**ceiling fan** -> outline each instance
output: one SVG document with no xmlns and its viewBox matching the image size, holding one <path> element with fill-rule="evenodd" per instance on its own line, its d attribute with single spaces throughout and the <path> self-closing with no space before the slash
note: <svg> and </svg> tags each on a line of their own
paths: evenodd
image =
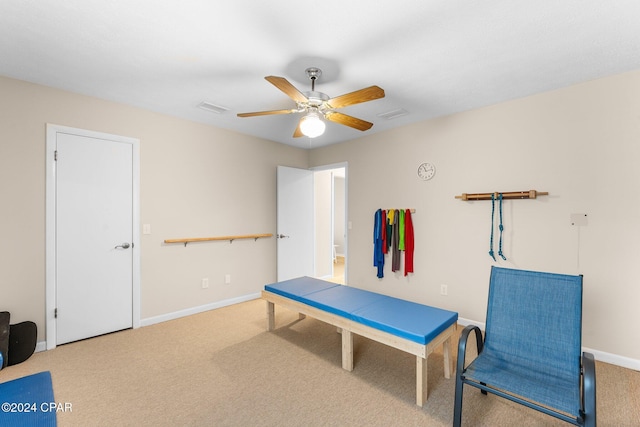
<svg viewBox="0 0 640 427">
<path fill-rule="evenodd" d="M 315 90 L 315 81 L 321 76 L 322 72 L 319 68 L 311 67 L 304 70 L 311 81 L 311 91 L 301 92 L 283 77 L 269 76 L 264 78 L 275 86 L 296 102 L 297 107 L 292 109 L 275 110 L 258 112 L 242 113 L 237 114 L 238 117 L 248 117 L 279 114 L 305 113 L 294 132 L 293 137 L 307 136 L 313 138 L 322 134 L 325 129 L 325 124 L 322 119 L 323 118 L 336 123 L 348 126 L 361 131 L 366 131 L 372 127 L 373 123 L 335 111 L 340 108 L 385 97 L 384 90 L 377 86 L 372 86 L 332 98 L 325 94 Z"/>
</svg>

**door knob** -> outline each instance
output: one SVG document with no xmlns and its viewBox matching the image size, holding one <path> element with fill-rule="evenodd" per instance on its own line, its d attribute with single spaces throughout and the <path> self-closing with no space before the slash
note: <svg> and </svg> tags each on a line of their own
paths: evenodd
<svg viewBox="0 0 640 427">
<path fill-rule="evenodd" d="M 124 249 L 128 249 L 131 245 L 128 243 L 126 242 L 120 245 L 116 246 L 115 245 L 115 249 L 121 248 Z"/>
<path fill-rule="evenodd" d="M 280 239 L 284 238 L 288 238 L 291 236 L 281 234 L 277 234 L 276 237 L 276 238 L 280 238 Z"/>
</svg>

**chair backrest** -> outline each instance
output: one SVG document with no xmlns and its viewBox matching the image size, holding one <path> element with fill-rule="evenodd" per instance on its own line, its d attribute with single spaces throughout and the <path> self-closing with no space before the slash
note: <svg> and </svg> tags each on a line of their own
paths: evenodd
<svg viewBox="0 0 640 427">
<path fill-rule="evenodd" d="M 485 351 L 494 353 L 506 361 L 522 364 L 524 368 L 544 366 L 545 371 L 563 378 L 579 381 L 580 371 L 582 308 L 582 276 L 576 276 L 492 267 L 487 312 L 485 344 Z"/>
</svg>

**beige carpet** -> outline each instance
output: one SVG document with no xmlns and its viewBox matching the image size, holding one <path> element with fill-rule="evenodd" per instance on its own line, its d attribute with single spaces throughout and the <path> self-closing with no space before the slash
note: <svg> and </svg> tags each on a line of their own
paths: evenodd
<svg viewBox="0 0 640 427">
<path fill-rule="evenodd" d="M 341 369 L 341 339 L 333 327 L 310 318 L 298 321 L 297 314 L 276 307 L 276 332 L 265 332 L 265 304 L 260 299 L 136 330 L 129 330 L 61 346 L 54 350 L 35 354 L 27 362 L 1 370 L 1 382 L 44 370 L 51 370 L 56 402 L 72 404 L 72 412 L 58 413 L 59 426 L 451 426 L 453 412 L 454 380 L 444 380 L 442 372 L 442 351 L 436 352 L 429 359 L 429 398 L 423 409 L 415 405 L 415 360 L 413 356 L 360 337 L 355 337 L 355 367 L 353 373 Z M 599 427 L 640 426 L 640 373 L 597 362 Z M 492 396 L 482 396 L 477 390 L 466 388 L 463 426 L 565 426 L 559 421 Z"/>
</svg>

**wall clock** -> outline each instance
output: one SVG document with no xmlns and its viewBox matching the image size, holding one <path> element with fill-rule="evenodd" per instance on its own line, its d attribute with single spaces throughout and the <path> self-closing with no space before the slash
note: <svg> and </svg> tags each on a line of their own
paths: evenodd
<svg viewBox="0 0 640 427">
<path fill-rule="evenodd" d="M 421 164 L 418 168 L 417 173 L 418 177 L 426 181 L 426 180 L 430 180 L 435 174 L 435 166 L 430 163 L 426 162 Z"/>
</svg>

